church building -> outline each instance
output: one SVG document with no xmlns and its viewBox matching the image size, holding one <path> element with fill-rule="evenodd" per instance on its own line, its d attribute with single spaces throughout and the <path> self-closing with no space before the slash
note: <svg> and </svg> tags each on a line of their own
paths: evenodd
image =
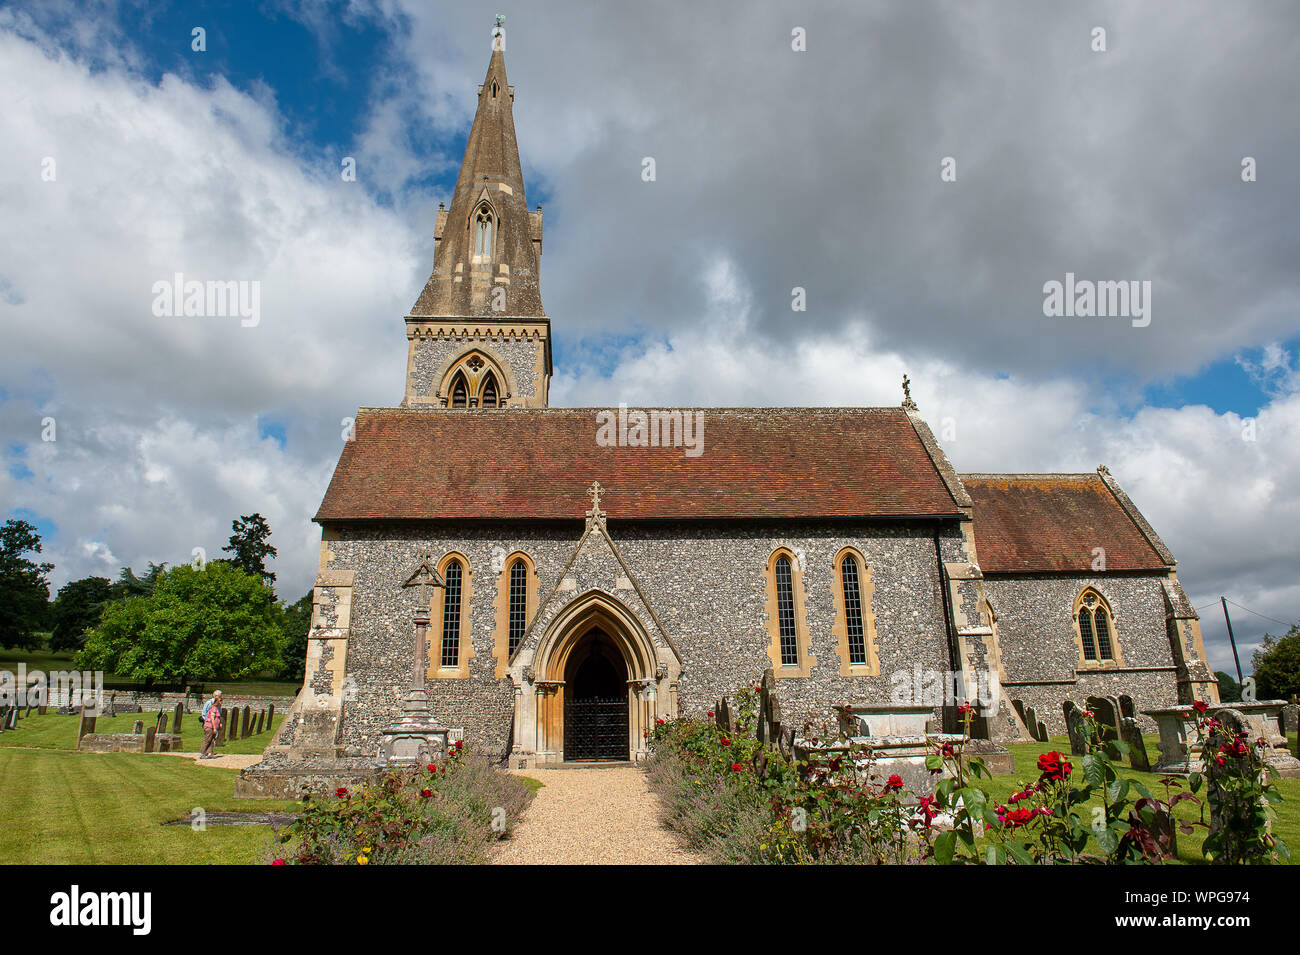
<svg viewBox="0 0 1300 955">
<path fill-rule="evenodd" d="M 514 767 L 586 760 L 637 760 L 655 720 L 712 710 L 719 699 L 773 671 L 787 726 L 835 722 L 835 705 L 930 704 L 935 726 L 951 725 L 955 701 L 979 697 L 981 733 L 1000 740 L 1028 739 L 1023 713 L 1031 705 L 1052 733 L 1064 732 L 1062 703 L 1094 695 L 1129 695 L 1140 709 L 1218 698 L 1196 617 L 1176 575 L 1175 559 L 1105 466 L 1087 474 L 958 474 L 908 394 L 899 407 L 737 408 L 551 408 L 552 326 L 541 299 L 542 211 L 526 202 L 502 40 L 494 44 L 454 193 L 434 222 L 433 271 L 406 318 L 407 372 L 398 407 L 361 407 L 315 519 L 323 532 L 304 687 L 258 770 L 263 777 L 309 771 L 336 780 L 396 758 L 431 725 Z M 271 793 L 270 784 L 240 782 L 245 793 Z"/>
</svg>

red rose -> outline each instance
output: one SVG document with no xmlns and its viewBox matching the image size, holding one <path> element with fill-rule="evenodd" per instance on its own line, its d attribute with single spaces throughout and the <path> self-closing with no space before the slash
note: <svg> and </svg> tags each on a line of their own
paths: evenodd
<svg viewBox="0 0 1300 955">
<path fill-rule="evenodd" d="M 921 796 L 918 801 L 920 809 L 927 825 L 939 814 L 933 807 L 934 798 L 930 796 Z"/>
<path fill-rule="evenodd" d="M 426 788 L 420 791 L 423 798 L 429 798 L 432 794 L 432 790 Z"/>
<path fill-rule="evenodd" d="M 1027 808 L 1022 808 L 1007 812 L 1004 818 L 1004 823 L 1014 827 L 1023 825 L 1029 822 L 1033 817 L 1036 814 L 1034 810 Z"/>
<path fill-rule="evenodd" d="M 733 763 L 730 769 L 734 772 L 738 772 L 742 771 L 742 766 L 738 763 Z"/>
<path fill-rule="evenodd" d="M 1040 771 L 1043 780 L 1063 781 L 1069 776 L 1072 770 L 1071 764 L 1056 751 L 1040 755 L 1036 765 Z"/>
<path fill-rule="evenodd" d="M 275 859 L 272 864 L 275 865 L 286 865 L 285 860 L 281 859 Z"/>
<path fill-rule="evenodd" d="M 725 737 L 721 739 L 721 745 L 726 746 L 731 746 L 731 740 Z"/>
<path fill-rule="evenodd" d="M 890 776 L 886 782 L 884 787 L 886 791 L 898 791 L 902 789 L 903 785 L 903 780 L 899 775 L 895 774 Z"/>
<path fill-rule="evenodd" d="M 431 773 L 435 773 L 438 771 L 438 767 L 434 764 L 429 764 L 427 767 L 427 771 Z"/>
<path fill-rule="evenodd" d="M 463 741 L 457 739 L 454 744 L 457 751 L 461 750 L 463 746 Z"/>
<path fill-rule="evenodd" d="M 335 795 L 339 798 L 346 798 L 348 794 L 348 791 L 346 787 L 339 787 L 336 791 Z"/>
<path fill-rule="evenodd" d="M 713 718 L 715 716 L 714 711 L 708 711 L 707 715 L 709 718 Z"/>
<path fill-rule="evenodd" d="M 964 715 L 974 709 L 968 700 L 959 705 L 957 711 L 959 715 Z"/>
<path fill-rule="evenodd" d="M 1202 715 L 1208 711 L 1208 705 L 1203 701 L 1198 700 L 1193 703 L 1193 709 Z"/>
</svg>

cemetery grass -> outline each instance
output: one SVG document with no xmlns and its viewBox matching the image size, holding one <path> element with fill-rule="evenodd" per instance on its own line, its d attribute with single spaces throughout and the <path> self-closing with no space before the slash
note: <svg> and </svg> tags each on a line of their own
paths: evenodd
<svg viewBox="0 0 1300 955">
<path fill-rule="evenodd" d="M 1050 737 L 1047 743 L 1032 742 L 1007 746 L 1015 758 L 1015 771 L 1011 775 L 980 779 L 979 783 L 996 801 L 1005 802 L 1010 795 L 1022 788 L 1020 782 L 1033 782 L 1038 778 L 1037 759 L 1040 754 L 1055 750 L 1067 756 L 1074 765 L 1075 775 L 1081 772 L 1080 757 L 1069 757 L 1070 744 L 1067 737 Z M 1278 811 L 1272 830 L 1290 847 L 1294 862 L 1300 862 L 1300 779 L 1276 779 L 1276 786 L 1285 800 L 1274 808 Z M 1178 833 L 1178 864 L 1205 864 L 1201 849 L 1207 831 L 1197 826 L 1191 835 Z M 1162 777 L 1153 773 L 1142 773 L 1124 766 L 1120 771 L 1123 777 L 1140 780 L 1158 798 L 1165 799 L 1165 787 L 1158 782 Z M 1188 800 L 1175 807 L 1176 818 L 1194 821 L 1200 819 L 1199 807 Z M 1146 736 L 1147 750 L 1154 762 L 1158 752 L 1154 743 L 1159 737 Z M 1077 810 L 1084 819 L 1093 804 L 1102 805 L 1099 797 Z M 1090 839 L 1086 852 L 1099 853 L 1095 843 Z M 1188 791 L 1186 780 L 1180 777 L 1185 789 L 1171 792 Z M 1203 787 L 1197 798 L 1204 799 Z M 1208 822 L 1208 808 L 1205 817 Z"/>
<path fill-rule="evenodd" d="M 17 729 L 0 733 L 0 748 L 32 748 L 76 751 L 77 715 L 61 715 L 52 711 L 42 716 L 33 711 L 29 717 L 19 717 Z M 272 740 L 285 715 L 278 712 L 273 719 L 272 731 L 225 743 L 216 748 L 217 755 L 248 754 L 261 754 Z M 95 733 L 131 733 L 136 721 L 143 721 L 146 728 L 155 725 L 158 711 L 146 711 L 142 713 L 123 713 L 113 717 L 101 716 L 96 719 Z M 201 748 L 203 736 L 196 714 L 186 713 L 182 723 L 183 751 L 197 753 Z M 168 708 L 167 713 L 170 721 L 172 711 Z M 174 757 L 162 757 L 171 762 Z"/>
<path fill-rule="evenodd" d="M 232 796 L 238 771 L 199 766 L 187 759 L 136 754 L 95 754 L 45 749 L 19 749 L 0 746 L 0 864 L 250 864 L 259 862 L 271 837 L 270 826 L 209 827 L 205 832 L 194 832 L 189 825 L 163 826 L 163 822 L 189 818 L 193 807 L 208 811 L 294 812 L 298 808 L 293 802 L 237 800 Z"/>
</svg>

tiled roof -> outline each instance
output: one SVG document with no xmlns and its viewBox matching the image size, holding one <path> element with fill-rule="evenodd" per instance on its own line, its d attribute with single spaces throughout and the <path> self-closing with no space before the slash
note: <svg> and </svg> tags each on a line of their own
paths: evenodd
<svg viewBox="0 0 1300 955">
<path fill-rule="evenodd" d="M 1106 572 L 1165 569 L 1165 561 L 1098 474 L 1001 475 L 997 474 L 961 475 L 961 479 L 973 501 L 976 548 L 981 569 L 987 573 L 1066 572 L 1095 573 L 1096 548 L 1103 548 Z"/>
<path fill-rule="evenodd" d="M 596 480 L 607 490 L 601 504 L 612 520 L 730 519 L 741 518 L 941 517 L 959 515 L 958 506 L 904 410 L 891 408 L 831 409 L 703 409 L 703 453 L 690 458 L 681 447 L 605 447 L 597 443 L 599 409 L 514 410 L 360 409 L 352 440 L 347 442 L 315 520 L 580 519 L 590 504 L 586 489 Z"/>
</svg>

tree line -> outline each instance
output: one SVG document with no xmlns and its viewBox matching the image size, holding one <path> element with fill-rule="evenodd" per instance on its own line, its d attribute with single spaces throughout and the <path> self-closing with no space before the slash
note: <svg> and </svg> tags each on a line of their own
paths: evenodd
<svg viewBox="0 0 1300 955">
<path fill-rule="evenodd" d="M 51 600 L 48 575 L 55 565 L 39 560 L 43 545 L 37 528 L 25 520 L 9 519 L 0 530 L 0 648 L 37 651 L 46 645 L 53 652 L 73 652 L 76 669 L 100 670 L 149 684 L 235 680 L 264 675 L 287 681 L 302 680 L 312 605 L 312 591 L 292 603 L 277 598 L 274 573 L 267 569 L 266 560 L 277 555 L 266 519 L 256 513 L 235 518 L 224 558 L 173 566 L 151 562 L 141 576 L 124 566 L 115 580 L 93 575 L 65 583 Z"/>
</svg>

